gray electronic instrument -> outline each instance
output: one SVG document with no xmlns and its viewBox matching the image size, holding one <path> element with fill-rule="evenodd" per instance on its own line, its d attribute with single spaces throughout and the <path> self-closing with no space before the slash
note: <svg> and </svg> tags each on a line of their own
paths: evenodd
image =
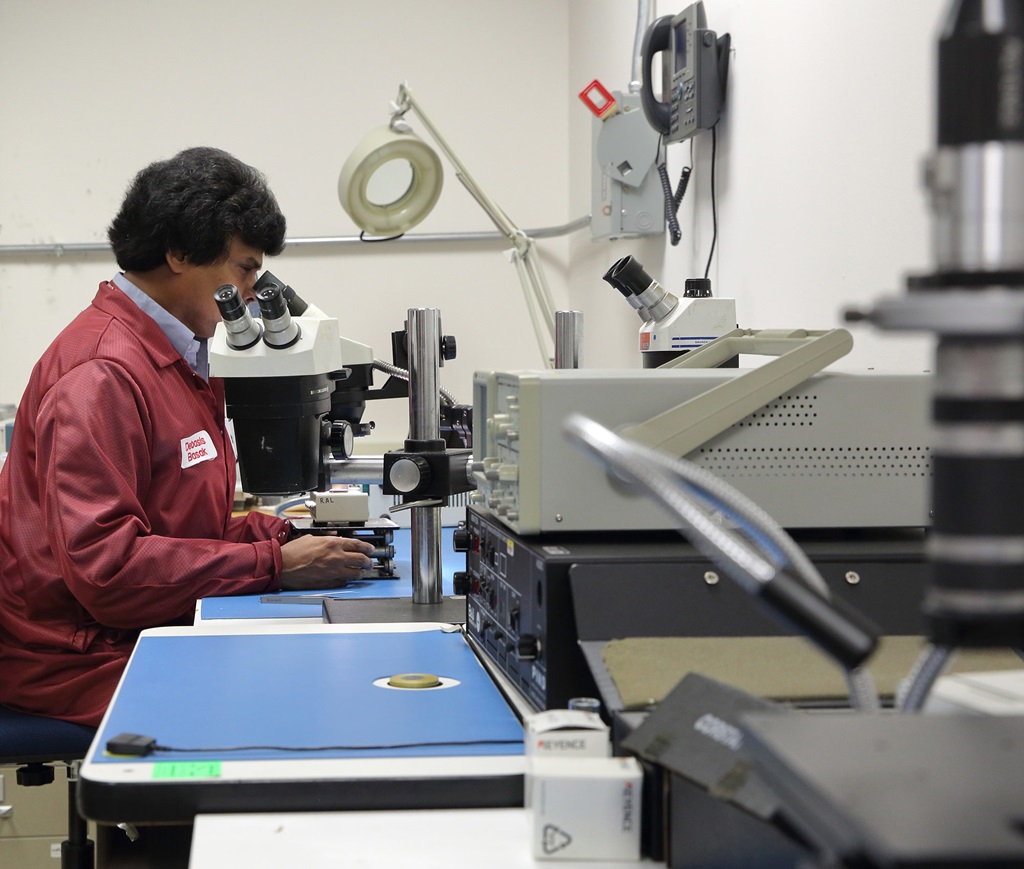
<svg viewBox="0 0 1024 869">
<path fill-rule="evenodd" d="M 712 580 L 713 565 L 675 531 L 518 536 L 494 517 L 473 507 L 467 511 L 467 633 L 487 657 L 536 709 L 563 708 L 570 697 L 601 693 L 607 709 L 621 708 L 594 678 L 603 645 L 616 637 L 746 637 L 781 636 L 789 633 L 737 584 Z M 835 596 L 869 616 L 886 635 L 915 635 L 923 630 L 920 602 L 926 582 L 923 531 L 883 531 L 876 533 L 811 532 L 798 539 Z"/>
<path fill-rule="evenodd" d="M 716 474 L 762 506 L 783 528 L 928 527 L 930 473 L 929 380 L 925 374 L 829 373 L 815 375 L 709 437 L 676 451 Z M 737 378 L 736 369 L 660 369 L 642 370 L 574 369 L 476 373 L 474 387 L 474 476 L 478 487 L 471 500 L 519 534 L 673 529 L 672 519 L 655 505 L 600 472 L 564 438 L 562 426 L 569 413 L 579 412 L 611 428 L 627 428 L 678 406 L 686 419 L 686 405 Z M 706 421 L 708 404 L 693 403 L 693 423 Z"/>
</svg>

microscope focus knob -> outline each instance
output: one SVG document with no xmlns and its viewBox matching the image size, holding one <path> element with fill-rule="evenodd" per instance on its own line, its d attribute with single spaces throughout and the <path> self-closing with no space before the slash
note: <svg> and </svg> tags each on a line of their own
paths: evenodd
<svg viewBox="0 0 1024 869">
<path fill-rule="evenodd" d="M 457 343 L 454 335 L 446 335 L 441 337 L 441 356 L 446 361 L 456 359 Z"/>
<path fill-rule="evenodd" d="M 355 432 L 353 427 L 348 421 L 339 420 L 329 423 L 328 441 L 336 458 L 345 459 L 350 458 L 354 451 L 354 442 Z"/>
<path fill-rule="evenodd" d="M 420 487 L 429 483 L 431 478 L 431 469 L 426 459 L 420 456 L 410 455 L 401 458 L 394 462 L 389 471 L 389 480 L 392 486 L 399 492 L 406 494 L 414 492 Z"/>
</svg>

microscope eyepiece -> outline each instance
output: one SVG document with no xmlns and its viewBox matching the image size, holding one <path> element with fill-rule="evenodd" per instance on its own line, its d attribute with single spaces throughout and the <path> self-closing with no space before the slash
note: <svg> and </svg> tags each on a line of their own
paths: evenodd
<svg viewBox="0 0 1024 869">
<path fill-rule="evenodd" d="M 270 285 L 257 292 L 256 296 L 262 315 L 265 319 L 279 319 L 288 315 L 287 304 L 280 287 L 276 285 Z"/>
<path fill-rule="evenodd" d="M 644 320 L 661 320 L 672 312 L 678 304 L 678 298 L 664 289 L 661 285 L 647 274 L 641 265 L 630 255 L 617 260 L 604 276 L 605 280 L 621 292 Z"/>
<path fill-rule="evenodd" d="M 614 286 L 624 295 L 638 295 L 648 288 L 654 281 L 644 270 L 642 266 L 630 255 L 622 258 L 612 265 L 603 278 Z"/>
<path fill-rule="evenodd" d="M 619 279 L 615 273 L 617 262 L 603 275 L 603 280 L 620 292 L 628 300 L 633 294 L 631 289 Z"/>
<path fill-rule="evenodd" d="M 626 257 L 615 262 L 602 278 L 621 293 L 629 304 L 636 310 L 641 320 L 645 322 L 651 319 L 648 311 L 637 298 L 630 286 L 620 278 L 619 273 L 622 267 L 632 257 Z"/>
<path fill-rule="evenodd" d="M 245 307 L 242 303 L 241 296 L 235 286 L 230 284 L 226 284 L 218 288 L 215 293 L 215 298 L 221 311 L 223 317 L 234 320 L 241 316 L 241 309 Z"/>
<path fill-rule="evenodd" d="M 264 326 L 264 342 L 269 346 L 276 349 L 283 349 L 295 343 L 299 337 L 299 327 L 292 319 L 282 287 L 277 284 L 271 284 L 257 291 L 256 296 L 260 309 Z"/>
<path fill-rule="evenodd" d="M 262 326 L 252 317 L 236 286 L 227 283 L 216 290 L 214 296 L 219 308 L 225 327 L 227 344 L 233 348 L 239 350 L 248 348 L 258 342 L 262 334 Z"/>
<path fill-rule="evenodd" d="M 309 305 L 297 294 L 293 288 L 282 281 L 270 272 L 266 270 L 260 277 L 253 288 L 258 295 L 261 290 L 274 286 L 279 288 L 288 308 L 289 313 L 293 316 L 303 316 Z"/>
</svg>

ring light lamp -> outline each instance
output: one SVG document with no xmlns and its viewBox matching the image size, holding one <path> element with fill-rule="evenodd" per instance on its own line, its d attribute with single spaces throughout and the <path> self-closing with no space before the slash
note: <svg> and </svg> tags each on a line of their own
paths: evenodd
<svg viewBox="0 0 1024 869">
<path fill-rule="evenodd" d="M 430 212 L 439 198 L 443 184 L 443 172 L 440 159 L 430 146 L 411 131 L 395 129 L 388 124 L 371 131 L 352 152 L 344 164 L 339 177 L 338 192 L 342 206 L 352 219 L 363 231 L 381 236 L 402 234 L 422 221 Z M 411 179 L 406 190 L 394 201 L 383 203 L 375 202 L 368 194 L 368 187 L 377 172 L 388 172 L 387 166 L 395 161 L 405 161 L 411 171 Z"/>
<path fill-rule="evenodd" d="M 376 235 L 400 235 L 426 217 L 440 195 L 443 177 L 440 160 L 434 150 L 412 132 L 404 116 L 414 112 L 454 169 L 457 177 L 511 245 L 507 256 L 515 266 L 541 354 L 548 366 L 554 363 L 547 345 L 555 336 L 555 316 L 554 303 L 532 238 L 518 228 L 482 189 L 413 96 L 405 83 L 400 86 L 397 100 L 391 104 L 391 122 L 371 131 L 346 160 L 339 179 L 338 191 L 342 206 L 358 227 Z M 407 162 L 412 178 L 405 191 L 389 204 L 372 203 L 366 193 L 370 179 L 389 162 L 400 159 Z"/>
</svg>

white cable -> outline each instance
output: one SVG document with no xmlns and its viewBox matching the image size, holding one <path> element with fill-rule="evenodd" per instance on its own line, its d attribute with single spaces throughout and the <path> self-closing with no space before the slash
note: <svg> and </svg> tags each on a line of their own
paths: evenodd
<svg viewBox="0 0 1024 869">
<path fill-rule="evenodd" d="M 880 702 L 875 682 L 869 671 L 864 668 L 857 668 L 844 671 L 852 708 L 865 712 L 876 712 L 880 710 Z"/>
<path fill-rule="evenodd" d="M 919 656 L 909 674 L 897 687 L 896 708 L 902 712 L 917 712 L 922 709 L 935 682 L 949 663 L 953 653 L 952 647 L 929 644 Z"/>
<path fill-rule="evenodd" d="M 274 515 L 282 519 L 288 511 L 298 507 L 306 507 L 307 503 L 307 498 L 305 495 L 298 497 L 283 501 L 274 508 Z"/>
</svg>

